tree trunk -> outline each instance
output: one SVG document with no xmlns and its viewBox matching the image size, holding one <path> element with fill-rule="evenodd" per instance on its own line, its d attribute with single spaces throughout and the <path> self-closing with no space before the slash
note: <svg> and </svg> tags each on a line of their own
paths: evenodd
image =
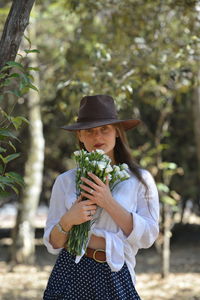
<svg viewBox="0 0 200 300">
<path fill-rule="evenodd" d="M 170 256 L 171 252 L 170 248 L 171 228 L 172 226 L 171 209 L 170 205 L 169 205 L 163 201 L 162 202 L 162 211 L 161 228 L 161 232 L 162 238 L 161 236 L 160 240 L 157 245 L 160 250 L 161 262 L 161 274 L 162 278 L 163 278 L 167 277 L 170 271 Z M 169 113 L 168 106 L 162 110 L 160 114 L 160 118 L 159 119 L 155 136 L 155 148 L 158 149 L 162 141 L 163 133 L 164 131 L 163 126 L 165 125 L 166 129 L 167 127 L 168 129 L 170 120 L 169 119 Z M 165 178 L 164 174 L 165 170 L 160 170 L 160 169 L 159 165 L 162 163 L 163 159 L 162 152 L 158 151 L 156 157 L 156 161 L 157 167 L 159 171 L 157 175 L 157 180 L 158 182 L 162 182 L 166 185 L 169 186 L 169 181 L 165 179 Z M 160 195 L 160 199 L 161 197 L 161 200 L 163 195 L 161 191 Z M 170 103 L 172 106 L 172 99 L 170 99 Z"/>
<path fill-rule="evenodd" d="M 5 65 L 7 61 L 13 60 L 14 61 L 18 51 L 21 41 L 23 35 L 26 28 L 29 23 L 29 18 L 31 10 L 35 1 L 36 0 L 14 0 L 11 7 L 9 14 L 6 21 L 0 42 L 0 69 Z"/>
<path fill-rule="evenodd" d="M 36 212 L 38 206 L 42 185 L 44 154 L 44 144 L 43 129 L 40 108 L 40 100 L 39 93 L 33 90 L 30 90 L 28 97 L 29 118 L 30 144 L 30 148 L 28 152 L 28 158 L 25 167 L 25 174 L 24 178 L 25 182 L 25 186 L 19 207 L 16 224 L 13 235 L 13 244 L 11 248 L 11 261 L 19 263 L 34 263 L 35 255 L 35 224 L 34 224 Z M 37 54 L 32 54 L 28 57 L 33 57 L 31 63 L 37 66 Z M 34 84 L 39 87 L 39 75 L 38 73 L 34 75 L 35 80 Z M 33 32 L 31 32 L 31 40 L 34 40 Z M 32 26 L 31 31 L 34 30 L 34 26 Z"/>
<path fill-rule="evenodd" d="M 196 149 L 198 164 L 198 180 L 200 183 L 200 86 L 199 86 L 195 88 L 193 95 L 193 106 L 192 104 L 193 109 L 194 123 L 194 129 L 196 145 Z M 199 70 L 198 78 L 200 79 L 200 72 Z"/>
<path fill-rule="evenodd" d="M 169 204 L 163 203 L 163 235 L 162 254 L 162 273 L 161 271 L 162 278 L 166 278 L 169 274 L 170 270 L 170 246 L 171 230 L 171 226 L 172 222 L 171 217 L 171 209 Z"/>
</svg>

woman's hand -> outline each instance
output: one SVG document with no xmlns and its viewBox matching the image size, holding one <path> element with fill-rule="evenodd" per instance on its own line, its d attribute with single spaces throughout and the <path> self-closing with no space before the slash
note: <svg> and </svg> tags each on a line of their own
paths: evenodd
<svg viewBox="0 0 200 300">
<path fill-rule="evenodd" d="M 86 192 L 82 192 L 81 195 L 92 201 L 100 207 L 104 208 L 105 210 L 109 205 L 110 207 L 111 202 L 113 199 L 109 186 L 109 181 L 107 177 L 106 182 L 107 183 L 103 183 L 97 176 L 92 173 L 89 172 L 88 175 L 94 180 L 92 181 L 83 177 L 81 179 L 82 181 L 88 185 L 88 186 L 81 184 L 80 187 Z"/>
<path fill-rule="evenodd" d="M 64 227 L 70 224 L 70 227 L 74 225 L 77 225 L 83 223 L 87 221 L 92 220 L 93 216 L 96 212 L 96 206 L 92 200 L 86 200 L 82 201 L 82 196 L 80 196 L 75 202 L 69 210 L 62 216 L 61 220 L 61 224 L 63 224 L 63 228 Z"/>
<path fill-rule="evenodd" d="M 94 182 L 91 181 L 85 178 L 81 178 L 82 181 L 88 185 L 89 186 L 81 185 L 80 186 L 85 192 L 80 193 L 85 197 L 89 199 L 99 206 L 105 209 L 110 216 L 111 216 L 114 221 L 122 230 L 126 236 L 129 236 L 133 229 L 133 221 L 132 214 L 123 207 L 113 198 L 109 187 L 109 182 L 107 178 L 106 183 L 105 185 L 95 174 L 89 173 L 87 174 L 92 178 Z"/>
</svg>

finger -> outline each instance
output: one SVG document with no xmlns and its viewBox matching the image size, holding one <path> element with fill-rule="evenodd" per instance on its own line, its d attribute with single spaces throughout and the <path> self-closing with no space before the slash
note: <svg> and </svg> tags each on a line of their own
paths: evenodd
<svg viewBox="0 0 200 300">
<path fill-rule="evenodd" d="M 80 203 L 84 206 L 92 205 L 96 205 L 95 201 L 93 200 L 88 199 L 83 201 Z"/>
<path fill-rule="evenodd" d="M 98 187 L 98 185 L 94 182 L 84 177 L 81 177 L 81 180 L 85 183 L 91 187 L 91 188 L 96 190 Z"/>
<path fill-rule="evenodd" d="M 92 201 L 93 201 L 94 204 L 94 196 L 85 192 L 81 192 L 81 195 L 86 198 Z M 84 200 L 84 202 L 85 202 L 85 201 Z"/>
<path fill-rule="evenodd" d="M 89 205 L 85 207 L 85 210 L 95 210 L 96 212 L 96 205 Z"/>
<path fill-rule="evenodd" d="M 74 203 L 77 203 L 81 201 L 82 199 L 82 195 L 80 194 Z"/>
<path fill-rule="evenodd" d="M 110 177 L 106 176 L 106 186 L 109 186 L 109 178 Z"/>
<path fill-rule="evenodd" d="M 88 172 L 88 175 L 98 184 L 96 185 L 103 186 L 104 186 L 104 184 L 99 177 L 90 172 Z"/>
<path fill-rule="evenodd" d="M 89 217 L 94 216 L 96 212 L 95 210 L 91 210 L 87 211 Z"/>
<path fill-rule="evenodd" d="M 95 191 L 94 188 L 89 187 L 82 184 L 80 184 L 80 187 L 85 191 L 92 195 L 94 192 Z"/>
</svg>

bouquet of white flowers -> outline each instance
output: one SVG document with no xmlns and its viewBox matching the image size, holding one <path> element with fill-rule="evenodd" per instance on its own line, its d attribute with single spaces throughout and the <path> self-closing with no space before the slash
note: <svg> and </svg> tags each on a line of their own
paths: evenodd
<svg viewBox="0 0 200 300">
<path fill-rule="evenodd" d="M 92 173 L 99 177 L 105 184 L 107 176 L 109 180 L 109 186 L 112 192 L 113 188 L 114 190 L 115 185 L 129 178 L 130 176 L 126 170 L 128 169 L 128 165 L 124 163 L 119 165 L 111 165 L 111 159 L 105 154 L 103 150 L 98 150 L 90 152 L 90 153 L 84 150 L 76 151 L 75 150 L 74 155 L 77 165 L 76 180 L 76 184 L 77 198 L 82 191 L 79 184 L 83 184 L 81 177 L 92 179 L 88 176 L 88 172 Z M 97 217 L 92 220 L 83 223 L 79 225 L 74 225 L 69 232 L 69 237 L 67 243 L 67 249 L 71 254 L 76 255 L 81 255 L 82 249 L 86 250 L 88 239 L 88 234 L 92 224 L 97 220 Z M 82 201 L 87 200 L 83 198 Z"/>
</svg>

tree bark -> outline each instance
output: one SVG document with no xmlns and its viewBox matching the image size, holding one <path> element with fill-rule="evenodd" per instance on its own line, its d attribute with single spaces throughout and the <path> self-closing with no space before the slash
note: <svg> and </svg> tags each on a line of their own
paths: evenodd
<svg viewBox="0 0 200 300">
<path fill-rule="evenodd" d="M 13 234 L 13 244 L 11 248 L 11 261 L 19 263 L 33 264 L 35 260 L 35 218 L 40 196 L 42 185 L 44 155 L 44 144 L 43 129 L 40 108 L 40 98 L 39 93 L 31 89 L 28 95 L 29 120 L 30 144 L 30 148 L 28 152 L 28 158 L 25 167 L 25 177 L 24 175 L 25 186 L 22 197 L 20 200 L 16 224 Z M 31 54 L 28 59 L 32 58 L 31 61 L 32 65 L 37 66 L 37 54 Z M 34 76 L 34 84 L 39 88 L 39 75 L 37 72 Z M 31 28 L 31 40 L 34 40 L 35 34 L 35 29 L 33 25 Z"/>
<path fill-rule="evenodd" d="M 14 0 L 7 18 L 4 28 L 0 42 L 0 69 L 5 65 L 7 61 L 14 61 L 18 51 L 24 31 L 29 23 L 29 18 L 31 10 L 35 1 L 36 0 Z"/>
<path fill-rule="evenodd" d="M 166 278 L 169 274 L 170 270 L 170 244 L 172 220 L 171 217 L 171 209 L 169 205 L 165 203 L 163 203 L 163 236 L 162 255 L 162 273 L 161 271 L 162 278 Z"/>
<path fill-rule="evenodd" d="M 192 108 L 193 106 L 194 125 L 194 129 L 196 145 L 196 149 L 198 164 L 198 180 L 200 183 L 200 86 L 199 86 L 194 89 L 193 98 L 193 103 Z M 200 72 L 199 70 L 198 77 L 200 80 Z"/>
</svg>

